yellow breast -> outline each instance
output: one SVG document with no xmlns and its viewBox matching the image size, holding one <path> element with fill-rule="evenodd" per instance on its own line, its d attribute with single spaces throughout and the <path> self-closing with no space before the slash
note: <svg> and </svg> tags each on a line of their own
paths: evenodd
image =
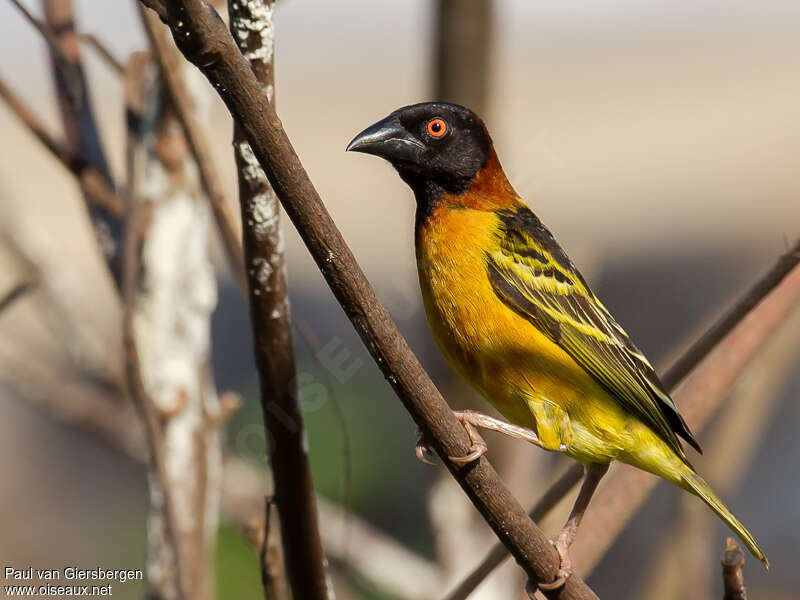
<svg viewBox="0 0 800 600">
<path fill-rule="evenodd" d="M 495 295 L 488 276 L 486 254 L 497 247 L 496 235 L 501 222 L 494 212 L 442 205 L 417 227 L 416 246 L 418 272 L 427 318 L 437 344 L 451 365 L 511 422 L 536 429 L 546 446 L 574 445 L 574 456 L 582 460 L 611 458 L 622 441 L 612 439 L 618 434 L 625 435 L 625 416 L 603 390 L 571 357 L 527 320 L 512 310 Z"/>
</svg>

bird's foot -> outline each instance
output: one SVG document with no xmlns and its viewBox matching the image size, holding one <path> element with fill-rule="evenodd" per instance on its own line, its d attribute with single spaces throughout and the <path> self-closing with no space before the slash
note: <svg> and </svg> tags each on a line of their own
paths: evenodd
<svg viewBox="0 0 800 600">
<path fill-rule="evenodd" d="M 464 427 L 469 437 L 471 444 L 469 452 L 466 455 L 458 457 L 450 456 L 450 460 L 459 464 L 467 464 L 477 460 L 488 451 L 488 446 L 471 422 L 473 411 L 456 411 L 455 414 Z"/>
<path fill-rule="evenodd" d="M 567 536 L 560 535 L 554 540 L 549 540 L 558 553 L 560 561 L 558 572 L 555 580 L 549 583 L 539 583 L 538 588 L 544 591 L 550 591 L 558 589 L 565 585 L 567 581 L 573 572 L 572 563 L 569 554 L 569 541 Z"/>
<path fill-rule="evenodd" d="M 428 465 L 435 466 L 435 463 L 427 457 L 434 457 L 434 453 L 424 432 L 420 428 L 417 431 L 417 440 L 415 448 L 415 453 L 418 460 L 423 463 Z"/>
<path fill-rule="evenodd" d="M 467 464 L 478 459 L 489 450 L 486 443 L 477 431 L 473 423 L 474 415 L 479 414 L 472 411 L 456 411 L 454 414 L 463 425 L 469 437 L 471 444 L 469 451 L 463 456 L 450 456 L 449 459 L 453 462 L 460 464 Z M 417 442 L 415 448 L 415 454 L 420 461 L 426 464 L 432 465 L 436 464 L 427 458 L 435 455 L 428 440 L 423 432 L 418 429 L 417 436 Z"/>
</svg>

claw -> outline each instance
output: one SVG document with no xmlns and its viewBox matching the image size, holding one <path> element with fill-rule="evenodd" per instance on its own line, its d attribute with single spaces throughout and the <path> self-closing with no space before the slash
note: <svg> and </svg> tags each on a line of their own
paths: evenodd
<svg viewBox="0 0 800 600">
<path fill-rule="evenodd" d="M 471 444 L 469 453 L 463 456 L 457 457 L 449 456 L 450 461 L 460 464 L 467 464 L 477 460 L 488 451 L 488 446 L 472 424 L 464 418 L 465 413 L 456 413 L 456 415 L 462 423 L 469 437 Z"/>
<path fill-rule="evenodd" d="M 548 583 L 542 583 L 538 584 L 539 589 L 546 591 L 550 591 L 558 589 L 565 585 L 567 581 L 572 574 L 572 569 L 571 560 L 568 554 L 568 549 L 565 545 L 564 541 L 560 535 L 556 541 L 550 540 L 550 542 L 559 554 L 560 564 L 556 579 L 552 582 Z"/>
<path fill-rule="evenodd" d="M 417 436 L 417 440 L 415 448 L 415 453 L 418 460 L 423 463 L 431 466 L 435 466 L 437 465 L 426 457 L 429 456 L 434 456 L 426 439 L 422 431 L 418 429 Z"/>
<path fill-rule="evenodd" d="M 471 445 L 469 453 L 463 456 L 457 457 L 451 456 L 447 457 L 453 462 L 460 464 L 467 464 L 477 460 L 489 450 L 487 446 L 481 439 L 481 442 L 475 442 Z"/>
</svg>

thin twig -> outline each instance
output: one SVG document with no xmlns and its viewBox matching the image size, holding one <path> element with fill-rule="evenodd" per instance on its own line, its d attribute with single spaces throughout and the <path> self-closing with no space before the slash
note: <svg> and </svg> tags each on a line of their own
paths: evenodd
<svg viewBox="0 0 800 600">
<path fill-rule="evenodd" d="M 687 368 L 691 371 L 704 361 L 711 351 L 726 345 L 725 337 L 741 325 L 742 320 L 752 312 L 759 302 L 772 293 L 800 262 L 800 240 L 795 245 L 779 258 L 775 265 L 764 277 L 760 278 L 723 319 L 716 323 L 677 361 L 676 366 L 667 372 L 664 381 L 669 381 L 670 391 L 682 378 L 681 373 Z M 500 544 L 496 544 L 485 557 L 446 598 L 446 600 L 462 600 L 468 597 L 486 577 L 508 557 L 510 553 Z M 541 505 L 546 497 L 550 501 L 540 518 L 544 517 L 571 489 L 583 474 L 583 466 L 576 463 L 569 468 L 562 478 L 547 491 L 537 506 Z M 591 515 L 599 501 L 595 500 L 588 514 Z M 722 397 L 706 399 L 710 402 L 720 402 Z M 580 539 L 585 537 L 586 525 L 583 524 Z M 698 424 L 687 419 L 694 429 L 699 429 Z M 678 396 L 678 406 L 687 405 Z M 572 485 L 566 486 L 565 481 L 573 481 Z"/>
<path fill-rule="evenodd" d="M 106 63 L 114 71 L 121 76 L 124 74 L 124 66 L 120 60 L 116 58 L 104 44 L 93 33 L 79 33 L 78 36 L 81 41 L 89 45 Z"/>
<path fill-rule="evenodd" d="M 747 600 L 747 596 L 742 571 L 742 567 L 744 566 L 745 558 L 742 551 L 732 538 L 726 538 L 726 545 L 721 558 L 723 585 L 724 583 L 724 593 L 723 600 Z"/>
<path fill-rule="evenodd" d="M 165 85 L 199 170 L 202 184 L 210 202 L 232 273 L 241 289 L 246 289 L 246 275 L 244 267 L 241 236 L 235 225 L 236 221 L 232 213 L 232 208 L 225 195 L 221 180 L 215 166 L 210 144 L 196 117 L 195 107 L 180 76 L 179 62 L 182 58 L 168 38 L 158 18 L 140 5 L 139 8 L 144 26 L 154 55 L 161 69 Z"/>
<path fill-rule="evenodd" d="M 266 600 L 289 600 L 291 597 L 287 582 L 283 556 L 283 549 L 281 541 L 279 518 L 275 501 L 271 498 L 266 500 L 265 507 L 264 539 L 260 552 L 260 561 L 262 573 L 262 583 L 264 588 Z"/>
<path fill-rule="evenodd" d="M 273 498 L 267 496 L 264 507 L 264 518 L 251 521 L 245 528 L 245 533 L 251 544 L 258 552 L 265 600 L 290 600 L 291 596 L 288 586 L 283 558 L 283 554 L 277 508 Z"/>
<path fill-rule="evenodd" d="M 17 300 L 29 292 L 35 289 L 37 282 L 33 280 L 26 280 L 19 283 L 14 286 L 0 298 L 0 315 Z"/>
<path fill-rule="evenodd" d="M 534 583 L 555 581 L 560 562 L 556 551 L 504 485 L 485 456 L 467 466 L 452 461 L 447 457 L 467 455 L 471 444 L 468 435 L 414 355 L 374 292 L 317 194 L 252 70 L 217 14 L 202 0 L 172 0 L 167 5 L 167 19 L 178 47 L 188 59 L 201 69 L 225 102 L 234 119 L 242 129 L 271 184 L 341 305 L 376 362 L 417 424 L 428 436 L 437 452 L 499 538 L 510 547 Z M 597 598 L 579 576 L 572 576 L 561 590 L 548 593 L 550 597 L 589 599 Z"/>
<path fill-rule="evenodd" d="M 12 111 L 46 148 L 74 175 L 90 203 L 94 206 L 106 210 L 116 218 L 121 219 L 125 211 L 125 203 L 114 191 L 109 185 L 105 176 L 97 169 L 89 165 L 84 158 L 71 151 L 67 145 L 55 139 L 45 128 L 41 122 L 33 113 L 0 78 L 0 95 Z"/>
<path fill-rule="evenodd" d="M 735 305 L 706 331 L 675 363 L 663 376 L 662 380 L 668 389 L 674 389 L 710 352 L 744 317 L 748 313 L 788 275 L 800 260 L 800 240 L 799 240 L 780 257 L 775 265 L 749 289 Z"/>
</svg>

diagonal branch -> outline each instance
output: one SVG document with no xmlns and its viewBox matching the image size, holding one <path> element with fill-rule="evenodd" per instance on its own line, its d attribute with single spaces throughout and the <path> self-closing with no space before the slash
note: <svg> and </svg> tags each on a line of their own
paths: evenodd
<svg viewBox="0 0 800 600">
<path fill-rule="evenodd" d="M 662 379 L 665 385 L 670 389 L 675 388 L 739 323 L 752 310 L 785 279 L 800 261 L 800 239 L 793 247 L 780 257 L 776 263 L 767 273 L 754 283 L 738 302 L 727 312 L 686 351 L 665 374 Z"/>
<path fill-rule="evenodd" d="M 682 378 L 684 374 L 702 365 L 712 351 L 725 357 L 733 348 L 736 340 L 728 336 L 744 327 L 752 331 L 751 335 L 765 339 L 771 332 L 772 323 L 761 322 L 751 314 L 759 310 L 759 302 L 778 294 L 785 298 L 782 304 L 789 310 L 797 292 L 776 289 L 791 273 L 797 279 L 797 266 L 800 261 L 800 240 L 793 248 L 779 258 L 775 265 L 751 287 L 749 291 L 685 353 L 665 375 L 663 379 L 671 391 Z M 447 596 L 447 600 L 460 600 L 468 597 L 486 577 L 509 556 L 504 546 L 497 544 L 471 573 Z M 574 464 L 565 474 L 562 479 L 547 491 L 537 506 L 549 501 L 540 518 L 556 505 L 581 478 L 583 471 L 581 464 Z M 728 387 L 738 375 L 745 362 L 761 347 L 759 343 L 749 348 L 738 369 L 729 370 L 727 385 L 722 385 L 715 394 L 699 398 L 697 402 L 711 404 L 714 409 L 723 399 Z M 678 406 L 689 407 L 691 401 L 686 398 L 692 391 L 687 385 L 679 391 L 676 399 Z M 695 431 L 699 431 L 705 422 L 691 419 L 684 409 L 685 417 Z M 718 379 L 715 369 L 704 367 L 705 378 Z M 603 496 L 599 494 L 587 516 L 587 521 L 596 510 Z M 633 503 L 634 496 L 619 499 L 623 507 Z M 702 376 L 694 380 L 697 385 L 707 385 Z M 580 538 L 588 537 L 584 522 Z M 620 494 L 625 495 L 623 485 L 619 484 Z M 652 476 L 631 470 L 645 478 Z M 612 489 L 607 480 L 605 488 Z M 743 323 L 746 316 L 749 326 Z"/>
<path fill-rule="evenodd" d="M 114 191 L 103 174 L 97 169 L 93 167 L 81 156 L 75 153 L 64 143 L 54 138 L 34 114 L 10 88 L 0 78 L 0 96 L 12 111 L 41 143 L 46 147 L 57 160 L 75 176 L 90 205 L 106 210 L 116 218 L 121 219 L 125 211 L 125 203 Z"/>
<path fill-rule="evenodd" d="M 506 544 L 534 583 L 555 581 L 559 563 L 558 555 L 545 536 L 533 523 L 484 457 L 466 466 L 451 462 L 447 457 L 467 455 L 470 444 L 469 437 L 421 366 L 374 292 L 322 203 L 252 70 L 214 10 L 202 0 L 173 0 L 167 3 L 167 20 L 179 49 L 204 73 L 225 102 L 238 125 L 242 128 L 270 182 L 338 300 L 368 349 L 412 417 L 432 441 L 434 448 L 499 538 Z M 579 577 L 574 576 L 558 591 L 549 593 L 549 597 L 589 599 L 597 597 Z"/>
<path fill-rule="evenodd" d="M 117 75 L 122 76 L 124 73 L 124 66 L 120 60 L 115 57 L 112 53 L 100 40 L 97 36 L 91 33 L 78 33 L 78 38 L 83 42 L 90 46 Z"/>
<path fill-rule="evenodd" d="M 87 78 L 83 68 L 79 42 L 75 29 L 74 0 L 42 0 L 46 23 L 38 29 L 48 39 L 56 94 L 68 147 L 100 173 L 109 187 L 113 189 L 114 184 L 94 115 Z M 121 275 L 120 259 L 122 243 L 123 227 L 116 214 L 102 206 L 97 206 L 84 194 L 89 210 L 89 214 L 98 243 L 116 285 L 120 287 Z"/>
<path fill-rule="evenodd" d="M 9 290 L 4 293 L 0 298 L 0 315 L 16 301 L 29 292 L 35 289 L 37 282 L 33 279 L 28 279 L 20 282 L 15 285 Z"/>
</svg>

